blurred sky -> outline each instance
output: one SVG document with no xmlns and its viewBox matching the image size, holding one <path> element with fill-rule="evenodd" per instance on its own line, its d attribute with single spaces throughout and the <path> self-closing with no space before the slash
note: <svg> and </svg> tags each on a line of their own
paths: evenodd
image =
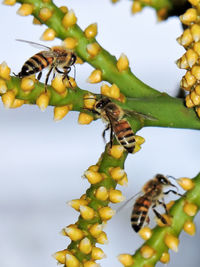
<svg viewBox="0 0 200 267">
<path fill-rule="evenodd" d="M 70 240 L 58 234 L 61 229 L 77 220 L 78 213 L 66 205 L 67 201 L 80 197 L 89 186 L 87 180 L 82 178 L 84 172 L 90 165 L 95 164 L 104 149 L 104 145 L 101 135 L 104 128 L 103 123 L 99 120 L 88 126 L 82 126 L 77 123 L 78 113 L 70 113 L 62 121 L 55 123 L 53 119 L 53 108 L 49 106 L 43 114 L 37 106 L 25 105 L 17 110 L 5 110 L 1 102 L 0 104 L 0 212 L 0 267 L 7 267 L 52 267 L 56 266 L 56 262 L 51 256 L 54 252 L 66 248 Z M 136 76 L 144 82 L 157 89 L 173 95 L 177 95 L 180 78 L 184 75 L 184 71 L 178 69 L 174 63 L 185 51 L 175 41 L 182 31 L 178 18 L 172 18 L 163 23 L 158 23 L 153 10 L 147 8 L 140 14 L 134 16 L 130 14 L 131 1 L 125 0 L 114 5 L 108 0 L 73 0 L 63 1 L 54 1 L 60 6 L 66 4 L 75 11 L 78 18 L 78 23 L 83 29 L 91 23 L 97 22 L 99 32 L 97 38 L 101 45 L 112 54 L 119 57 L 122 52 L 128 56 L 132 70 Z M 152 128 L 148 127 L 137 133 L 147 140 L 138 154 L 128 156 L 125 167 L 129 180 L 129 187 L 121 189 L 127 199 L 141 190 L 142 185 L 157 173 L 179 177 L 185 176 L 194 177 L 200 170 L 200 161 L 199 157 L 200 145 L 199 139 L 200 135 L 199 131 L 178 129 Z M 0 62 L 5 60 L 14 72 L 18 73 L 24 62 L 38 50 L 26 44 L 14 41 L 17 38 L 43 43 L 39 40 L 46 26 L 33 26 L 31 16 L 24 18 L 15 14 L 20 4 L 10 7 L 0 4 L 0 13 L 1 36 L 0 49 Z M 121 266 L 116 257 L 119 253 L 133 253 L 143 241 L 131 230 L 130 221 L 131 206 L 117 214 L 108 224 L 106 229 L 109 239 L 109 245 L 102 246 L 108 257 L 101 261 L 101 266 L 108 267 L 113 266 L 117 267 Z M 199 219 L 198 215 L 195 220 L 197 227 L 197 233 L 193 238 L 182 232 L 179 253 L 171 253 L 171 263 L 167 266 L 198 267 L 200 262 L 199 247 L 200 226 Z M 76 81 L 80 87 L 95 92 L 100 92 L 100 84 L 90 85 L 86 81 L 92 69 L 90 65 L 85 64 L 76 68 Z M 59 39 L 43 44 L 47 45 L 60 44 Z"/>
</svg>

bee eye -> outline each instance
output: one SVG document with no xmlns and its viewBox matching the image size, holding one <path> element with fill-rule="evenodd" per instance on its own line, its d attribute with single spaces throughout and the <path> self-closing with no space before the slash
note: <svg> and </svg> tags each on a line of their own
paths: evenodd
<svg viewBox="0 0 200 267">
<path fill-rule="evenodd" d="M 74 54 L 71 56 L 70 65 L 73 65 L 74 64 L 76 60 L 76 56 Z"/>
<path fill-rule="evenodd" d="M 98 102 L 100 103 L 97 103 L 96 108 L 102 108 L 103 107 L 103 103 L 102 102 Z"/>
</svg>

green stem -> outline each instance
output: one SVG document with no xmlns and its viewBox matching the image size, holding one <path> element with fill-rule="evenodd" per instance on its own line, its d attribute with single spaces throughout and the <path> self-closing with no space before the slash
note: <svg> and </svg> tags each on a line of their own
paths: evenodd
<svg viewBox="0 0 200 267">
<path fill-rule="evenodd" d="M 104 201 L 102 201 L 96 198 L 95 193 L 97 189 L 103 186 L 104 187 L 109 191 L 112 187 L 112 189 L 116 188 L 117 183 L 116 182 L 111 176 L 109 172 L 109 169 L 113 167 L 117 167 L 119 166 L 122 170 L 124 167 L 124 163 L 127 156 L 127 152 L 124 152 L 120 159 L 116 159 L 112 157 L 109 153 L 109 149 L 107 145 L 105 150 L 106 151 L 102 154 L 100 159 L 97 164 L 99 167 L 98 173 L 104 173 L 105 177 L 101 182 L 92 185 L 87 189 L 86 194 L 86 198 L 90 200 L 88 206 L 95 210 L 96 214 L 96 216 L 91 220 L 85 220 L 80 215 L 76 224 L 80 230 L 81 229 L 90 240 L 93 247 L 97 243 L 96 238 L 94 238 L 88 230 L 89 227 L 94 224 L 99 223 L 97 224 L 101 224 L 103 223 L 99 215 L 98 214 L 98 209 L 103 207 L 107 207 L 109 204 L 109 199 Z M 69 245 L 67 249 L 73 251 L 73 256 L 74 254 L 81 263 L 84 260 L 91 260 L 91 253 L 86 255 L 79 250 L 78 245 L 79 241 L 72 241 L 70 245 Z"/>
<path fill-rule="evenodd" d="M 196 129 L 200 129 L 200 121 L 193 109 L 189 109 L 184 106 L 184 101 L 181 99 L 171 97 L 164 93 L 157 97 L 139 98 L 127 98 L 125 103 L 118 102 L 120 101 L 113 100 L 126 111 L 127 110 L 131 112 L 133 111 L 133 116 L 126 115 L 131 124 L 134 130 L 138 130 L 144 126 L 155 126 L 162 127 L 181 128 Z M 59 94 L 50 86 L 48 86 L 48 90 L 50 93 L 50 98 L 49 105 L 56 106 L 62 106 L 70 104 L 73 104 L 73 111 L 83 111 L 84 104 L 83 103 L 83 95 L 90 93 L 86 90 L 83 90 L 77 87 L 73 89 L 68 89 L 68 93 L 65 97 Z M 16 77 L 12 77 L 7 83 L 8 90 L 15 90 L 16 94 L 16 98 L 28 101 L 28 103 L 35 104 L 37 99 L 42 92 L 44 92 L 44 84 L 37 82 L 34 89 L 28 94 L 23 91 L 20 86 L 20 79 Z M 136 114 L 134 114 L 134 111 L 138 112 L 151 117 L 148 118 L 143 121 L 143 117 Z M 97 94 L 93 94 L 99 99 L 101 96 Z"/>
<path fill-rule="evenodd" d="M 145 84 L 141 81 L 128 69 L 127 71 L 119 72 L 116 66 L 117 61 L 115 56 L 112 55 L 107 51 L 101 47 L 101 50 L 97 56 L 93 58 L 87 53 L 86 46 L 91 43 L 97 42 L 95 38 L 89 39 L 85 37 L 84 33 L 81 29 L 77 24 L 67 29 L 66 30 L 62 24 L 62 20 L 64 16 L 63 12 L 56 6 L 53 2 L 45 3 L 40 0 L 19 0 L 16 2 L 23 3 L 29 3 L 34 5 L 33 15 L 40 21 L 56 31 L 57 37 L 63 40 L 68 37 L 72 37 L 76 39 L 78 43 L 75 49 L 76 53 L 82 60 L 86 61 L 90 64 L 97 69 L 101 70 L 103 75 L 102 79 L 110 83 L 114 83 L 120 88 L 121 92 L 130 97 L 138 97 L 159 96 L 160 94 L 158 91 Z M 51 18 L 44 22 L 39 17 L 39 13 L 40 9 L 46 7 L 53 11 L 53 14 Z"/>
<path fill-rule="evenodd" d="M 192 179 L 195 185 L 193 189 L 187 192 L 184 196 L 177 200 L 170 210 L 169 213 L 172 218 L 172 222 L 171 226 L 163 227 L 156 226 L 153 230 L 152 237 L 141 246 L 147 245 L 155 250 L 155 254 L 149 259 L 144 259 L 140 252 L 140 247 L 133 256 L 134 260 L 134 264 L 129 267 L 143 267 L 145 264 L 153 266 L 158 262 L 163 252 L 167 252 L 168 248 L 164 242 L 164 238 L 167 233 L 178 237 L 180 233 L 183 229 L 184 223 L 187 221 L 193 221 L 195 216 L 190 216 L 185 213 L 183 209 L 184 204 L 186 201 L 193 204 L 197 205 L 199 211 L 200 208 L 200 173 L 194 178 Z"/>
</svg>

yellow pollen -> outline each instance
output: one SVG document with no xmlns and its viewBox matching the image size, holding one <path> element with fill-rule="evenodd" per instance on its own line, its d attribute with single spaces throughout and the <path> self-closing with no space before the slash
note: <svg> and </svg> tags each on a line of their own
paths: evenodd
<svg viewBox="0 0 200 267">
<path fill-rule="evenodd" d="M 46 93 L 41 93 L 43 94 L 39 94 L 41 95 L 37 98 L 36 103 L 41 110 L 41 111 L 45 111 L 45 110 L 47 107 L 49 103 L 50 98 L 48 94 Z"/>
<path fill-rule="evenodd" d="M 163 252 L 161 256 L 160 260 L 162 263 L 167 264 L 170 260 L 170 254 L 167 252 Z"/>
<path fill-rule="evenodd" d="M 92 165 L 87 169 L 89 170 L 96 171 L 96 173 L 99 169 L 99 166 L 97 165 Z"/>
<path fill-rule="evenodd" d="M 200 95 L 196 94 L 195 90 L 194 92 L 193 90 L 190 95 L 191 95 L 191 99 L 194 104 L 196 105 L 200 105 Z"/>
<path fill-rule="evenodd" d="M 64 39 L 63 44 L 66 48 L 72 50 L 76 47 L 77 43 L 77 40 L 76 39 L 71 37 L 68 37 Z"/>
<path fill-rule="evenodd" d="M 197 85 L 195 88 L 195 90 L 196 94 L 200 95 L 200 85 Z"/>
<path fill-rule="evenodd" d="M 68 105 L 65 106 L 57 107 L 54 108 L 54 121 L 58 121 L 62 119 L 66 116 L 70 109 Z"/>
<path fill-rule="evenodd" d="M 1 79 L 0 80 L 0 94 L 2 94 L 6 93 L 7 89 L 7 86 L 5 81 Z"/>
<path fill-rule="evenodd" d="M 145 141 L 146 140 L 142 137 L 137 135 L 135 135 L 135 139 L 136 143 L 138 143 L 140 145 L 144 143 Z"/>
<path fill-rule="evenodd" d="M 115 180 L 119 180 L 125 175 L 125 171 L 119 167 L 115 167 L 110 169 L 110 173 L 113 179 Z"/>
<path fill-rule="evenodd" d="M 59 251 L 53 254 L 53 256 L 59 263 L 64 264 L 65 264 L 66 256 L 67 253 L 69 253 L 69 250 L 68 252 L 66 248 L 65 250 Z"/>
<path fill-rule="evenodd" d="M 199 0 L 188 0 L 188 3 L 189 1 L 192 5 L 197 6 L 200 2 Z"/>
<path fill-rule="evenodd" d="M 68 12 L 68 8 L 65 6 L 61 6 L 60 9 L 63 13 L 67 13 Z"/>
<path fill-rule="evenodd" d="M 89 38 L 94 38 L 97 34 L 97 23 L 92 23 L 94 24 L 91 24 L 86 28 L 84 32 L 86 37 L 86 38 L 91 39 Z"/>
<path fill-rule="evenodd" d="M 63 77 L 62 75 L 58 75 L 52 80 L 51 84 L 54 89 L 57 93 L 61 94 L 66 92 L 66 87 L 64 83 L 63 82 Z"/>
<path fill-rule="evenodd" d="M 95 194 L 96 198 L 102 201 L 104 201 L 108 199 L 109 194 L 108 193 L 108 189 L 107 191 L 106 187 L 102 186 L 98 188 Z"/>
<path fill-rule="evenodd" d="M 31 4 L 24 3 L 24 5 L 23 3 L 19 9 L 18 8 L 17 14 L 21 15 L 22 16 L 27 16 L 31 14 L 32 14 L 34 8 L 35 7 Z"/>
<path fill-rule="evenodd" d="M 13 104 L 15 99 L 15 95 L 14 91 L 10 90 L 8 91 L 4 94 L 2 96 L 2 100 L 3 104 L 6 109 L 11 108 Z"/>
<path fill-rule="evenodd" d="M 122 53 L 117 62 L 117 68 L 119 72 L 121 72 L 127 70 L 129 66 L 129 62 L 127 57 L 126 55 Z"/>
<path fill-rule="evenodd" d="M 124 147 L 120 145 L 113 145 L 112 148 L 110 148 L 109 152 L 111 156 L 117 159 L 121 158 L 121 155 L 122 157 L 124 151 Z"/>
<path fill-rule="evenodd" d="M 95 247 L 92 248 L 91 258 L 94 260 L 99 260 L 105 258 L 106 256 L 103 251 L 102 249 Z"/>
<path fill-rule="evenodd" d="M 164 241 L 168 248 L 176 252 L 178 252 L 179 239 L 175 236 L 171 234 L 168 234 L 168 232 L 165 236 Z"/>
<path fill-rule="evenodd" d="M 126 174 L 122 177 L 123 178 L 117 181 L 119 185 L 123 186 L 127 186 L 128 184 L 128 179 Z"/>
<path fill-rule="evenodd" d="M 77 16 L 76 18 L 74 11 L 73 10 L 69 10 L 65 15 L 62 21 L 63 26 L 67 29 L 69 27 L 71 27 L 76 24 L 77 20 Z"/>
<path fill-rule="evenodd" d="M 109 198 L 112 203 L 118 203 L 122 202 L 125 198 L 122 194 L 122 192 L 120 190 L 110 189 L 109 194 Z"/>
<path fill-rule="evenodd" d="M 102 244 L 108 244 L 108 240 L 107 236 L 105 232 L 102 232 L 97 238 L 97 240 L 96 238 L 97 243 Z"/>
<path fill-rule="evenodd" d="M 151 229 L 148 227 L 144 227 L 139 231 L 139 235 L 140 235 L 142 239 L 147 240 L 151 237 L 152 233 Z"/>
<path fill-rule="evenodd" d="M 24 91 L 29 91 L 33 90 L 35 86 L 34 82 L 34 78 L 28 77 L 24 77 L 23 79 L 22 77 L 21 84 L 21 89 Z"/>
<path fill-rule="evenodd" d="M 94 70 L 89 77 L 87 81 L 90 83 L 97 83 L 101 82 L 102 78 L 102 74 L 101 70 Z"/>
<path fill-rule="evenodd" d="M 193 49 L 198 55 L 199 57 L 200 55 L 200 42 L 196 42 L 198 43 L 194 43 Z"/>
<path fill-rule="evenodd" d="M 84 267 L 100 267 L 100 265 L 93 261 L 88 261 L 84 263 L 83 266 Z"/>
<path fill-rule="evenodd" d="M 0 77 L 6 80 L 10 80 L 10 71 L 11 71 L 6 62 L 5 61 L 1 63 L 0 66 Z"/>
<path fill-rule="evenodd" d="M 100 208 L 98 211 L 100 216 L 102 220 L 110 220 L 113 216 L 114 214 L 115 216 L 115 211 L 113 210 L 109 207 L 102 207 L 104 208 Z"/>
<path fill-rule="evenodd" d="M 197 24 L 193 24 L 191 27 L 191 33 L 193 38 L 195 42 L 198 42 L 200 39 L 200 26 Z"/>
<path fill-rule="evenodd" d="M 97 172 L 89 170 L 86 170 L 84 174 L 85 176 L 91 184 L 95 184 L 100 182 L 100 180 L 101 182 L 103 178 L 101 174 Z"/>
<path fill-rule="evenodd" d="M 103 225 L 101 224 L 95 223 L 97 224 L 92 225 L 89 229 L 89 231 L 93 237 L 97 238 L 102 232 L 103 228 Z"/>
<path fill-rule="evenodd" d="M 44 21 L 46 21 L 51 18 L 52 14 L 53 14 L 51 10 L 50 9 L 45 7 L 46 8 L 41 8 L 39 14 L 39 18 Z"/>
<path fill-rule="evenodd" d="M 189 93 L 186 97 L 186 105 L 189 109 L 190 108 L 194 107 L 194 104 L 191 99 L 190 95 Z"/>
<path fill-rule="evenodd" d="M 89 124 L 93 121 L 93 117 L 90 115 L 85 113 L 81 113 L 81 111 L 79 115 L 78 122 L 80 124 Z"/>
<path fill-rule="evenodd" d="M 20 107 L 24 104 L 24 100 L 19 99 L 15 99 L 11 107 L 12 108 L 16 108 Z"/>
<path fill-rule="evenodd" d="M 92 44 L 88 44 L 86 47 L 86 49 L 90 56 L 93 57 L 98 56 L 96 55 L 100 52 L 101 48 L 98 43 L 90 43 Z"/>
<path fill-rule="evenodd" d="M 65 228 L 66 235 L 67 234 L 71 240 L 76 241 L 82 239 L 84 235 L 83 232 L 74 225 L 71 225 Z"/>
<path fill-rule="evenodd" d="M 186 202 L 184 205 L 183 209 L 185 213 L 189 216 L 194 216 L 197 212 L 198 208 L 196 204 Z"/>
<path fill-rule="evenodd" d="M 92 249 L 92 245 L 90 239 L 89 239 L 86 237 L 80 241 L 79 248 L 81 252 L 85 254 L 89 254 L 90 253 Z"/>
<path fill-rule="evenodd" d="M 198 54 L 192 49 L 188 49 L 185 55 L 186 55 L 186 58 L 188 63 L 190 67 L 190 68 L 195 64 L 198 59 Z"/>
<path fill-rule="evenodd" d="M 88 201 L 84 199 L 75 199 L 68 202 L 68 204 L 73 208 L 78 211 L 80 211 L 80 206 L 86 206 L 88 203 Z"/>
<path fill-rule="evenodd" d="M 101 94 L 103 95 L 110 96 L 110 88 L 107 84 L 103 84 L 101 87 Z"/>
<path fill-rule="evenodd" d="M 131 12 L 134 14 L 140 12 L 142 10 L 142 6 L 140 2 L 138 1 L 134 1 L 131 8 Z"/>
<path fill-rule="evenodd" d="M 186 221 L 184 224 L 183 228 L 186 233 L 190 235 L 194 235 L 196 233 L 196 229 L 195 224 L 191 221 Z"/>
<path fill-rule="evenodd" d="M 141 146 L 137 143 L 136 142 L 135 147 L 133 151 L 133 153 L 134 153 L 138 152 L 141 148 Z"/>
<path fill-rule="evenodd" d="M 110 88 L 110 93 L 109 91 L 110 97 L 117 99 L 120 97 L 120 90 L 116 84 L 112 84 L 112 86 Z"/>
<path fill-rule="evenodd" d="M 42 25 L 42 24 L 39 20 L 34 17 L 33 20 L 33 24 L 36 25 Z"/>
<path fill-rule="evenodd" d="M 96 101 L 96 96 L 90 93 L 86 94 L 85 94 L 83 98 L 84 100 L 84 107 L 89 109 L 93 109 L 94 105 Z"/>
<path fill-rule="evenodd" d="M 14 5 L 16 2 L 16 0 L 4 0 L 3 3 L 3 4 L 8 5 Z"/>
<path fill-rule="evenodd" d="M 56 33 L 54 29 L 49 28 L 47 29 L 46 29 L 41 37 L 41 40 L 47 41 L 54 40 L 56 35 Z"/>
<path fill-rule="evenodd" d="M 149 246 L 148 245 L 144 245 L 140 250 L 140 252 L 143 258 L 148 259 L 149 259 L 155 254 L 155 250 Z"/>
<path fill-rule="evenodd" d="M 197 10 L 194 8 L 189 8 L 191 9 L 187 9 L 187 10 L 184 14 L 180 16 L 180 19 L 183 24 L 189 25 L 191 23 L 196 21 L 197 17 Z"/>
<path fill-rule="evenodd" d="M 133 257 L 129 254 L 122 254 L 118 256 L 118 260 L 126 267 L 133 265 L 134 263 Z"/>
<path fill-rule="evenodd" d="M 193 39 L 190 29 L 186 29 L 183 33 L 178 39 L 177 37 L 177 41 L 180 42 L 178 43 L 184 46 L 185 47 L 186 47 L 192 43 L 193 41 Z"/>
<path fill-rule="evenodd" d="M 66 254 L 66 266 L 75 267 L 79 267 L 80 265 L 80 263 L 76 257 L 72 255 L 68 254 Z"/>
<path fill-rule="evenodd" d="M 91 208 L 87 206 L 82 206 L 81 204 L 80 209 L 81 217 L 82 215 L 83 219 L 88 220 L 94 219 L 93 218 L 95 214 L 95 211 Z"/>
</svg>

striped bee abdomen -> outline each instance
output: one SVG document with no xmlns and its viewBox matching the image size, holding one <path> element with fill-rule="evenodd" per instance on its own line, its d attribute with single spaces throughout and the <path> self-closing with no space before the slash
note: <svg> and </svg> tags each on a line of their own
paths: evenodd
<svg viewBox="0 0 200 267">
<path fill-rule="evenodd" d="M 123 120 L 116 121 L 113 126 L 113 130 L 119 142 L 129 153 L 133 153 L 135 146 L 135 138 L 134 133 L 130 125 L 126 119 L 121 119 Z"/>
<path fill-rule="evenodd" d="M 141 229 L 145 221 L 146 221 L 148 212 L 151 205 L 151 202 L 148 196 L 143 196 L 139 198 L 138 198 L 135 203 L 134 206 L 131 217 L 131 224 L 133 229 L 137 232 Z"/>
<path fill-rule="evenodd" d="M 50 65 L 53 61 L 53 57 L 45 57 L 42 52 L 36 54 L 27 60 L 22 67 L 21 71 L 18 75 L 19 78 L 22 78 L 36 73 L 40 71 Z"/>
</svg>

